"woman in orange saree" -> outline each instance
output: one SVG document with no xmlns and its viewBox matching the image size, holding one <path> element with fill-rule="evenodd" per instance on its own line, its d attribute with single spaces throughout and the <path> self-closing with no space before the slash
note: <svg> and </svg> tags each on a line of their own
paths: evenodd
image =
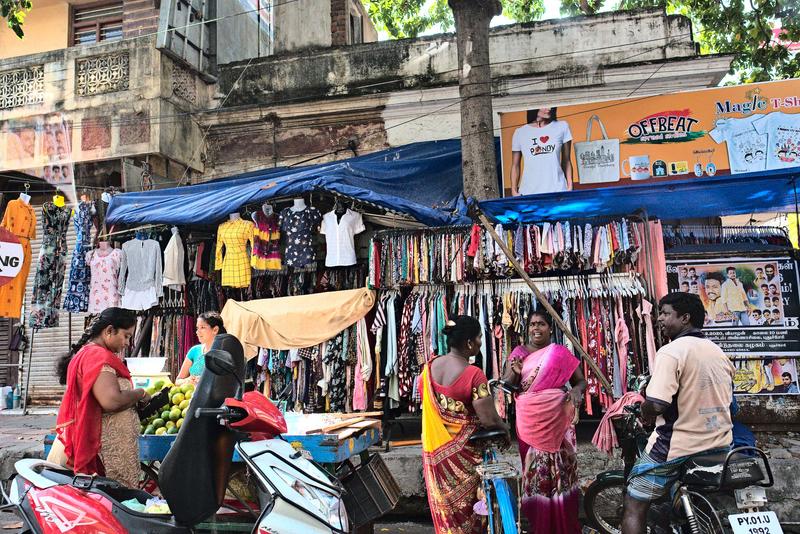
<svg viewBox="0 0 800 534">
<path fill-rule="evenodd" d="M 474 512 L 480 480 L 476 467 L 482 460 L 480 448 L 469 443 L 469 439 L 480 427 L 508 430 L 495 408 L 486 377 L 480 369 L 469 364 L 469 359 L 479 353 L 481 345 L 481 325 L 472 317 L 460 316 L 448 322 L 443 332 L 447 337 L 449 352 L 432 360 L 424 366 L 420 379 L 420 387 L 422 394 L 422 430 L 423 470 L 434 527 L 437 534 L 478 534 L 486 529 L 482 516 Z"/>
<path fill-rule="evenodd" d="M 578 518 L 579 495 L 575 430 L 576 409 L 580 406 L 586 384 L 577 359 L 565 346 L 551 343 L 552 326 L 550 316 L 541 311 L 531 313 L 529 324 L 530 344 L 517 346 L 510 355 L 510 364 L 503 379 L 520 386 L 520 392 L 516 397 L 516 428 L 523 468 L 522 487 L 522 510 L 527 518 L 532 533 L 577 534 L 582 531 Z M 568 382 L 573 386 L 567 390 Z"/>
</svg>

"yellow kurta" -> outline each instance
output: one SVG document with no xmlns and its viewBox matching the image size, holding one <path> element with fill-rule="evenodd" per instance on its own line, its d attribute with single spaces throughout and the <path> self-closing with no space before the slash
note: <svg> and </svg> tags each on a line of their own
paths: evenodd
<svg viewBox="0 0 800 534">
<path fill-rule="evenodd" d="M 24 298 L 25 288 L 32 260 L 32 255 L 30 239 L 36 239 L 36 217 L 33 208 L 28 204 L 18 199 L 14 199 L 9 202 L 0 225 L 18 237 L 24 252 L 24 259 L 20 272 L 11 282 L 0 287 L 0 317 L 17 318 L 21 317 L 21 309 Z"/>
<path fill-rule="evenodd" d="M 252 251 L 254 239 L 254 226 L 252 222 L 239 219 L 227 221 L 221 224 L 218 229 L 215 259 L 215 268 L 222 271 L 222 286 L 241 288 L 249 286 L 251 281 L 251 263 L 248 253 L 247 244 L 249 243 Z"/>
</svg>

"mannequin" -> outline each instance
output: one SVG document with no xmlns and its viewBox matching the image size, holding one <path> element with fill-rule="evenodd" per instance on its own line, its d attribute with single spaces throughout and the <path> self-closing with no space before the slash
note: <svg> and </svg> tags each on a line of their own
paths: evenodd
<svg viewBox="0 0 800 534">
<path fill-rule="evenodd" d="M 298 199 L 294 199 L 293 201 L 293 205 L 290 210 L 297 212 L 305 210 L 307 206 L 304 200 L 305 199 L 300 198 Z"/>
<path fill-rule="evenodd" d="M 64 196 L 58 193 L 57 194 L 53 196 L 53 204 L 59 208 L 63 208 L 65 205 L 65 200 Z"/>
<path fill-rule="evenodd" d="M 229 214 L 229 220 L 233 221 L 242 219 L 241 218 L 241 215 L 238 212 L 234 213 Z"/>
<path fill-rule="evenodd" d="M 31 197 L 27 192 L 29 189 L 29 184 L 25 182 L 24 186 L 25 188 L 25 192 L 20 193 L 19 198 L 23 203 L 28 204 L 30 203 Z"/>
<path fill-rule="evenodd" d="M 106 252 L 110 249 L 110 244 L 109 242 L 104 240 L 99 242 L 98 245 L 99 250 Z"/>
<path fill-rule="evenodd" d="M 272 205 L 268 203 L 264 203 L 262 206 L 262 210 L 265 215 L 269 216 L 273 215 L 274 211 Z"/>
<path fill-rule="evenodd" d="M 172 235 L 174 235 L 178 234 L 179 230 L 178 227 L 174 226 L 172 228 L 171 226 L 171 231 Z"/>
</svg>

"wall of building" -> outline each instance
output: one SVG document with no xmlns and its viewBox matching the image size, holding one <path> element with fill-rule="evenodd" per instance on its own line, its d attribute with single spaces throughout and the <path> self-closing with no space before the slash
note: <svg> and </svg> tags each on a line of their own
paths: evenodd
<svg viewBox="0 0 800 534">
<path fill-rule="evenodd" d="M 330 10 L 326 8 L 329 0 L 298 0 L 294 2 L 276 2 L 274 9 L 275 28 L 274 33 L 274 54 L 280 54 L 307 49 L 323 48 L 331 46 L 331 15 Z"/>
<path fill-rule="evenodd" d="M 217 23 L 217 63 L 222 64 L 269 55 L 271 50 L 268 19 L 260 25 L 258 15 L 253 9 L 254 2 L 247 0 L 230 0 L 217 3 L 217 15 L 219 19 Z"/>
<path fill-rule="evenodd" d="M 23 26 L 25 34 L 24 39 L 19 39 L 8 27 L 0 27 L 0 60 L 4 59 L 60 49 L 68 46 L 69 30 L 69 5 L 66 1 L 38 0 L 34 3 L 34 8 L 28 15 Z"/>
<path fill-rule="evenodd" d="M 178 65 L 155 49 L 155 36 L 147 36 L 140 39 L 69 48 L 0 61 L 0 72 L 22 71 L 33 68 L 44 73 L 40 99 L 27 104 L 0 111 L 0 122 L 11 121 L 11 126 L 58 113 L 72 126 L 72 157 L 74 162 L 91 161 L 148 154 L 164 154 L 184 165 L 202 170 L 200 150 L 202 135 L 199 128 L 186 111 L 199 108 L 207 109 L 211 89 L 192 72 Z M 10 89 L 24 91 L 25 87 Z"/>
<path fill-rule="evenodd" d="M 449 34 L 413 39 L 331 48 L 311 53 L 283 54 L 245 64 L 228 65 L 220 71 L 221 94 L 231 93 L 224 105 L 237 108 L 204 116 L 200 121 L 209 128 L 209 154 L 203 179 L 311 159 L 315 163 L 353 156 L 345 147 L 351 139 L 357 141 L 359 154 L 414 142 L 452 138 L 460 135 L 458 72 L 454 35 Z M 515 25 L 493 29 L 490 39 L 493 67 L 494 112 L 510 111 L 535 106 L 566 105 L 600 100 L 704 88 L 716 85 L 729 69 L 730 57 L 698 57 L 685 17 L 669 17 L 656 9 L 636 12 Z"/>
</svg>

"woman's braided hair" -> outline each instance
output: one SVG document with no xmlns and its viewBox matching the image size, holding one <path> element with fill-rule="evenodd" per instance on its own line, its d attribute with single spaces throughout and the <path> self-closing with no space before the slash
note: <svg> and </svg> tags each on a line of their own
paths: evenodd
<svg viewBox="0 0 800 534">
<path fill-rule="evenodd" d="M 72 345 L 70 351 L 59 359 L 56 366 L 56 370 L 59 381 L 62 385 L 66 385 L 67 372 L 68 366 L 72 359 L 77 353 L 84 346 L 91 340 L 99 336 L 106 328 L 110 326 L 115 329 L 125 329 L 130 328 L 136 324 L 136 317 L 133 312 L 122 308 L 114 307 L 110 307 L 105 309 L 91 320 L 88 326 L 76 343 Z"/>
</svg>

